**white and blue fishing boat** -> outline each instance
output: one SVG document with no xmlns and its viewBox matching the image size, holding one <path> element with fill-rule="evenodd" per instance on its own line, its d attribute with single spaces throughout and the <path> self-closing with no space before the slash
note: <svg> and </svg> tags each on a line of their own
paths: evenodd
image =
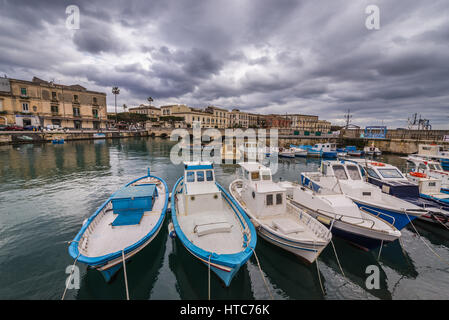
<svg viewBox="0 0 449 320">
<path fill-rule="evenodd" d="M 255 226 L 260 237 L 278 247 L 282 249 L 290 252 L 300 257 L 310 263 L 314 262 L 330 241 L 332 236 L 331 232 L 323 225 L 307 213 L 287 202 L 287 198 L 286 189 L 277 183 L 273 182 L 270 169 L 258 163 L 240 163 L 240 178 L 233 181 L 230 185 L 229 190 L 232 196 L 236 201 L 245 211 Z"/>
<path fill-rule="evenodd" d="M 188 252 L 207 266 L 223 281 L 225 285 L 229 286 L 233 277 L 252 255 L 256 245 L 257 234 L 254 227 L 242 209 L 216 181 L 212 163 L 208 162 L 184 162 L 184 176 L 179 178 L 172 190 L 171 205 L 171 213 L 174 232 Z"/>
<path fill-rule="evenodd" d="M 394 241 L 401 236 L 401 232 L 392 225 L 371 213 L 360 208 L 349 198 L 345 195 L 340 193 L 321 188 L 317 192 L 295 183 L 285 181 L 280 183 L 282 187 L 287 188 L 288 199 L 291 203 L 305 211 L 330 229 L 333 234 L 348 241 L 365 250 L 372 250 L 386 243 Z"/>
<path fill-rule="evenodd" d="M 341 193 L 347 196 L 363 210 L 381 218 L 386 221 L 395 226 L 398 230 L 402 230 L 410 221 L 424 214 L 428 213 L 428 211 L 402 199 L 391 196 L 375 186 L 367 182 L 362 176 L 359 166 L 353 162 L 341 160 L 341 161 L 323 161 L 321 167 L 321 172 L 302 172 L 300 183 L 304 186 L 309 188 L 317 192 L 322 188 Z"/>
<path fill-rule="evenodd" d="M 323 143 L 315 144 L 312 148 L 308 148 L 307 151 L 307 155 L 312 157 L 316 157 L 332 159 L 337 157 L 336 143 L 331 143 L 327 142 L 329 143 Z"/>
<path fill-rule="evenodd" d="M 72 241 L 68 249 L 69 253 L 74 259 L 100 271 L 104 277 L 106 281 L 110 281 L 113 275 L 122 267 L 124 263 L 150 243 L 158 234 L 165 218 L 169 197 L 167 185 L 163 179 L 150 174 L 149 168 L 147 175 L 131 181 L 108 198 L 95 212 L 92 216 L 84 221 L 81 229 Z"/>
<path fill-rule="evenodd" d="M 449 171 L 449 150 L 445 150 L 443 146 L 434 144 L 424 145 L 426 144 L 421 144 L 419 145 L 418 146 L 418 150 L 417 154 L 412 155 L 415 156 L 420 157 L 426 160 L 434 160 L 440 162 L 441 166 L 444 171 Z"/>
<path fill-rule="evenodd" d="M 356 157 L 360 157 L 365 153 L 361 150 L 357 150 L 356 146 L 347 146 L 346 145 L 345 150 L 348 156 Z"/>
<path fill-rule="evenodd" d="M 352 162 L 357 163 L 360 167 L 363 174 L 368 182 L 379 187 L 383 192 L 414 204 L 428 211 L 428 212 L 418 217 L 418 219 L 434 223 L 439 225 L 449 223 L 449 195 L 440 192 L 441 183 L 438 179 L 427 177 L 424 173 L 412 172 L 405 175 L 396 167 L 390 164 L 360 159 L 353 159 Z"/>
<path fill-rule="evenodd" d="M 440 162 L 431 160 L 426 160 L 425 158 L 411 155 L 405 158 L 410 165 L 411 163 L 411 170 L 416 173 L 425 175 L 428 177 L 436 178 L 441 180 L 441 192 L 445 193 L 449 193 L 449 173 L 443 170 Z"/>
</svg>

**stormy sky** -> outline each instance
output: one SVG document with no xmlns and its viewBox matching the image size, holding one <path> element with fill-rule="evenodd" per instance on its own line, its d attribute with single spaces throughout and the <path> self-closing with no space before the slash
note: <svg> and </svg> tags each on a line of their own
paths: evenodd
<svg viewBox="0 0 449 320">
<path fill-rule="evenodd" d="M 335 124 L 343 124 L 344 113 L 350 108 L 355 125 L 387 125 L 391 127 L 407 127 L 407 118 L 416 112 L 431 120 L 433 129 L 449 129 L 449 2 L 445 0 L 356 0 L 315 0 L 311 1 L 275 0 L 216 0 L 78 1 L 42 0 L 38 1 L 0 0 L 0 76 L 30 80 L 33 76 L 66 84 L 80 84 L 92 90 L 107 92 L 108 110 L 115 109 L 111 86 L 120 86 L 118 105 L 137 106 L 151 96 L 157 106 L 174 103 L 181 103 L 196 107 L 211 105 L 260 113 L 292 113 L 315 114 Z M 369 15 L 364 11 L 368 5 L 377 5 L 380 10 L 380 30 L 369 30 L 364 23 Z M 78 5 L 80 12 L 80 29 L 74 30 L 66 27 L 68 5 Z"/>
</svg>

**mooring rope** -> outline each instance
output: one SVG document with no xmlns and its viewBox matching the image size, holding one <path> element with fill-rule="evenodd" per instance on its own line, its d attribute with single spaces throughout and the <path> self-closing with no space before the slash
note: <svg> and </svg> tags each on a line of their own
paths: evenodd
<svg viewBox="0 0 449 320">
<path fill-rule="evenodd" d="M 410 223 L 418 236 L 428 248 L 431 252 L 435 254 L 438 258 L 444 262 L 449 265 L 449 261 L 448 261 L 436 253 L 425 241 L 419 233 L 412 222 L 412 221 L 409 216 L 406 212 L 405 210 L 404 212 L 409 220 Z"/>
<path fill-rule="evenodd" d="M 208 269 L 208 300 L 210 300 L 210 263 L 212 252 L 209 256 Z"/>
<path fill-rule="evenodd" d="M 130 300 L 129 297 L 128 285 L 127 278 L 126 266 L 125 259 L 124 250 L 122 250 L 122 259 L 124 271 L 124 278 L 125 282 L 126 294 L 127 300 Z"/>
<path fill-rule="evenodd" d="M 447 229 L 449 230 L 449 228 L 445 225 L 447 224 L 442 223 L 438 218 L 438 217 L 433 214 L 431 214 L 432 218 L 434 218 L 434 220 L 435 220 L 442 225 Z"/>
<path fill-rule="evenodd" d="M 266 287 L 267 291 L 269 294 L 271 298 L 271 300 L 274 300 L 274 298 L 265 279 L 265 277 L 262 270 L 257 256 L 254 249 L 251 246 L 251 248 L 256 259 L 257 264 L 261 275 Z"/>
<path fill-rule="evenodd" d="M 315 260 L 316 267 L 317 269 L 318 277 L 320 285 L 323 295 L 324 296 L 325 296 L 325 292 L 323 287 L 321 279 L 320 272 L 318 264 L 318 256 Z M 313 246 L 316 251 L 315 246 L 315 241 L 313 241 Z"/>
<path fill-rule="evenodd" d="M 377 260 L 379 261 L 382 249 L 383 245 L 383 238 L 381 241 L 381 246 L 380 246 Z"/>
<path fill-rule="evenodd" d="M 334 245 L 332 239 L 331 242 L 335 256 L 336 256 L 336 259 L 339 266 L 340 270 L 346 280 L 346 277 L 343 270 L 338 257 L 335 246 Z"/>
<path fill-rule="evenodd" d="M 75 265 L 78 259 L 81 254 L 80 251 L 72 266 L 72 268 L 68 281 L 66 283 L 65 289 L 62 297 L 61 300 L 64 300 L 66 292 L 68 288 L 68 284 L 70 283 L 74 270 Z"/>
</svg>

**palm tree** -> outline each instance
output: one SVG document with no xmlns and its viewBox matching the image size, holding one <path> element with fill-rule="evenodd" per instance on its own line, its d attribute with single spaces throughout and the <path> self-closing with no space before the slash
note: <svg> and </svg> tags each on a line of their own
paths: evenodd
<svg viewBox="0 0 449 320">
<path fill-rule="evenodd" d="M 124 112 L 127 112 L 128 107 L 126 106 L 128 105 L 124 104 L 123 105 Z"/>
<path fill-rule="evenodd" d="M 153 102 L 154 101 L 152 97 L 148 97 L 147 100 L 149 101 L 149 105 L 151 106 L 151 102 Z"/>
<path fill-rule="evenodd" d="M 114 93 L 115 99 L 115 123 L 117 123 L 117 96 L 120 92 L 120 89 L 117 87 L 113 87 L 112 90 L 113 95 Z"/>
</svg>

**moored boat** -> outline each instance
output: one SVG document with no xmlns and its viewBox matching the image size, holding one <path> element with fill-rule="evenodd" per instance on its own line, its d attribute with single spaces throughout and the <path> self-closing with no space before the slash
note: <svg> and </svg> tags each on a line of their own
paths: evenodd
<svg viewBox="0 0 449 320">
<path fill-rule="evenodd" d="M 307 149 L 305 148 L 301 148 L 297 146 L 293 145 L 290 145 L 290 149 L 291 147 L 294 151 L 296 157 L 306 157 L 307 155 Z"/>
<path fill-rule="evenodd" d="M 295 152 L 293 148 L 279 148 L 278 156 L 281 157 L 291 158 L 295 158 Z"/>
<path fill-rule="evenodd" d="M 102 204 L 91 217 L 84 221 L 81 229 L 72 241 L 69 247 L 69 253 L 74 259 L 100 271 L 104 277 L 106 281 L 110 281 L 113 275 L 122 267 L 124 262 L 140 251 L 156 237 L 160 230 L 165 216 L 168 203 L 168 189 L 164 180 L 151 174 L 148 169 L 148 175 L 132 181 L 116 192 Z"/>
<path fill-rule="evenodd" d="M 443 170 L 440 162 L 431 160 L 427 160 L 421 157 L 410 155 L 405 158 L 412 166 L 410 169 L 414 172 L 424 174 L 429 177 L 436 178 L 441 180 L 441 192 L 449 193 L 449 173 Z"/>
<path fill-rule="evenodd" d="M 406 226 L 412 220 L 428 212 L 427 211 L 411 203 L 382 192 L 380 189 L 372 185 L 363 179 L 359 166 L 351 161 L 323 161 L 320 172 L 305 172 L 301 173 L 301 184 L 317 192 L 321 188 L 344 194 L 353 200 L 361 209 L 381 218 L 390 223 L 400 230 Z"/>
<path fill-rule="evenodd" d="M 332 236 L 328 229 L 311 216 L 302 210 L 287 202 L 286 193 L 286 189 L 282 188 L 279 184 L 273 182 L 270 169 L 258 163 L 240 163 L 240 178 L 233 181 L 230 185 L 229 189 L 232 196 L 235 200 L 245 211 L 257 229 L 259 236 L 276 246 L 292 253 L 302 258 L 310 263 L 314 262 L 330 241 Z"/>
<path fill-rule="evenodd" d="M 208 267 L 223 281 L 225 285 L 229 286 L 233 277 L 246 262 L 254 252 L 257 237 L 254 227 L 242 209 L 216 181 L 212 163 L 208 162 L 184 162 L 184 174 L 173 187 L 171 201 L 171 214 L 174 231 L 176 235 L 188 252 Z"/>
<path fill-rule="evenodd" d="M 401 232 L 392 225 L 369 212 L 358 207 L 351 199 L 344 195 L 339 193 L 324 189 L 320 189 L 316 192 L 297 184 L 285 181 L 280 184 L 290 190 L 290 194 L 289 201 L 317 219 L 319 221 L 331 229 L 332 233 L 364 249 L 369 250 L 379 247 L 384 243 L 391 242 L 397 239 L 401 236 Z"/>
</svg>

